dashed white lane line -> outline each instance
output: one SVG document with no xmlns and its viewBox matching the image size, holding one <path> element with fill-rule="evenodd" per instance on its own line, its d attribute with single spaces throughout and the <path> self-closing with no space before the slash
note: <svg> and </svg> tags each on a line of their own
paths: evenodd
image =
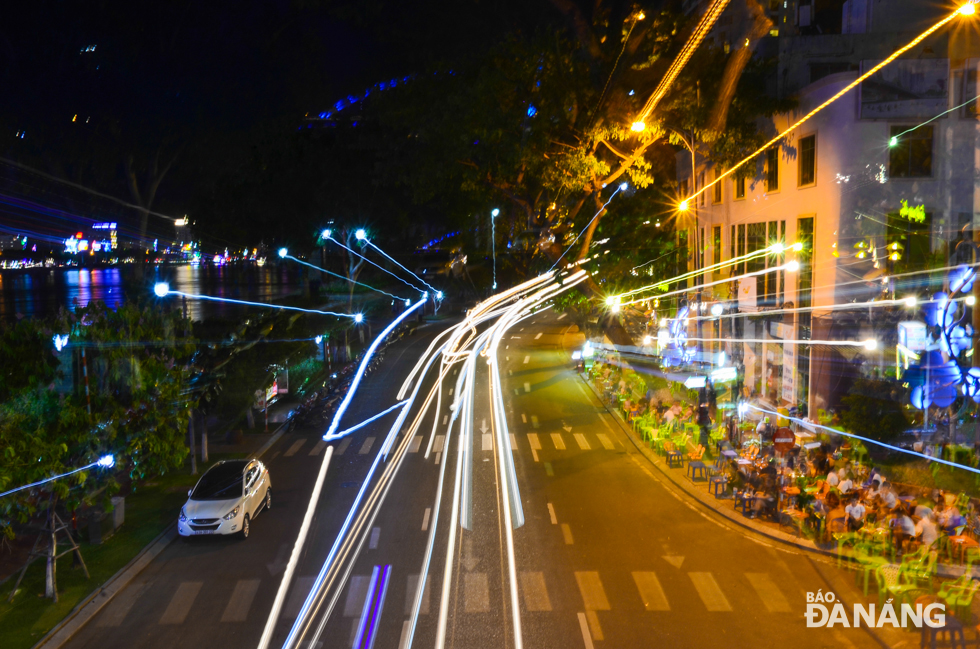
<svg viewBox="0 0 980 649">
<path fill-rule="evenodd" d="M 551 436 L 553 443 L 558 450 L 565 450 L 566 446 L 561 434 L 557 433 L 551 433 Z"/>
<path fill-rule="evenodd" d="M 552 607 L 545 582 L 542 572 L 520 572 L 521 589 L 524 597 L 525 605 L 528 611 L 551 611 Z"/>
<path fill-rule="evenodd" d="M 372 447 L 376 437 L 367 437 L 359 450 L 359 454 L 365 454 L 369 453 Z"/>
<path fill-rule="evenodd" d="M 416 453 L 419 451 L 423 438 L 421 435 L 415 435 L 413 439 L 408 450 L 412 453 Z"/>
<path fill-rule="evenodd" d="M 541 450 L 542 448 L 539 438 L 537 433 L 528 433 L 527 436 L 530 446 L 532 450 Z"/>
<path fill-rule="evenodd" d="M 488 612 L 490 608 L 488 581 L 487 574 L 470 572 L 464 574 L 464 611 L 468 613 L 475 613 Z"/>
<path fill-rule="evenodd" d="M 298 451 L 304 444 L 306 440 L 304 439 L 295 441 L 284 454 L 283 453 L 284 457 L 290 457 L 296 454 Z"/>
<path fill-rule="evenodd" d="M 178 587 L 158 623 L 162 625 L 179 624 L 183 623 L 193 606 L 195 600 L 203 585 L 203 582 L 182 582 Z"/>
<path fill-rule="evenodd" d="M 526 424 L 527 423 L 527 419 L 526 414 L 523 413 L 521 414 L 522 422 Z"/>
<path fill-rule="evenodd" d="M 598 572 L 592 571 L 582 571 L 574 573 L 583 600 L 586 611 L 602 610 L 610 610 L 610 605 L 601 582 Z"/>
<path fill-rule="evenodd" d="M 584 435 L 580 433 L 575 433 L 574 437 L 577 443 L 581 450 L 591 450 L 591 447 L 588 442 Z"/>
<path fill-rule="evenodd" d="M 530 356 L 528 355 L 527 355 L 524 357 L 523 364 L 528 364 L 530 360 Z"/>
<path fill-rule="evenodd" d="M 515 434 L 510 432 L 509 436 L 511 448 L 512 452 L 517 452 L 517 439 Z"/>
<path fill-rule="evenodd" d="M 721 590 L 712 574 L 708 572 L 690 572 L 688 574 L 707 610 L 713 612 L 724 612 L 732 610 L 731 606 L 724 594 Z"/>
<path fill-rule="evenodd" d="M 380 535 L 380 527 L 373 527 L 371 533 L 369 543 L 369 549 L 377 549 L 379 543 Z"/>
<path fill-rule="evenodd" d="M 578 618 L 581 631 L 586 649 L 594 649 L 594 647 L 586 616 L 584 612 L 578 612 Z"/>
<path fill-rule="evenodd" d="M 599 440 L 603 447 L 607 450 L 614 450 L 614 446 L 612 442 L 607 435 L 603 434 L 596 434 Z"/>
<path fill-rule="evenodd" d="M 540 339 L 541 338 L 543 334 L 542 333 L 538 333 L 534 338 L 536 340 Z"/>
<path fill-rule="evenodd" d="M 574 544 L 572 533 L 568 524 L 564 523 L 560 525 L 565 543 L 565 544 L 570 545 Z"/>
<path fill-rule="evenodd" d="M 482 451 L 493 451 L 493 437 L 491 433 L 483 433 L 482 436 Z"/>
<path fill-rule="evenodd" d="M 557 519 L 555 511 L 552 503 L 548 503 L 547 505 L 551 522 L 553 525 L 557 524 Z"/>
<path fill-rule="evenodd" d="M 655 573 L 653 572 L 633 572 L 632 575 L 636 584 L 646 611 L 669 611 L 670 607 L 662 587 Z"/>
<path fill-rule="evenodd" d="M 526 393 L 528 393 L 531 391 L 531 387 L 529 382 L 524 382 L 524 388 Z"/>
<path fill-rule="evenodd" d="M 405 615 L 411 614 L 418 587 L 418 575 L 409 575 L 407 581 Z M 422 596 L 420 610 L 420 614 L 425 615 L 429 614 L 430 604 L 430 587 L 432 579 L 431 576 L 425 580 L 425 587 Z"/>
<path fill-rule="evenodd" d="M 432 451 L 438 453 L 444 451 L 445 435 L 437 435 L 434 440 L 433 448 Z"/>
<path fill-rule="evenodd" d="M 318 456 L 323 450 L 326 446 L 326 442 L 321 439 L 321 440 L 317 442 L 311 450 L 308 455 L 311 456 Z"/>
<path fill-rule="evenodd" d="M 351 438 L 347 437 L 342 440 L 335 453 L 335 455 L 343 455 L 347 449 L 351 442 Z"/>
<path fill-rule="evenodd" d="M 239 580 L 236 584 L 231 597 L 220 619 L 221 622 L 245 622 L 248 618 L 248 613 L 259 588 L 261 580 L 257 579 L 250 580 Z"/>
<path fill-rule="evenodd" d="M 427 531 L 431 514 L 431 508 L 426 508 L 424 514 L 421 530 L 423 531 Z"/>
<path fill-rule="evenodd" d="M 522 337 L 520 336 L 513 335 L 512 334 L 511 339 L 519 339 Z"/>
<path fill-rule="evenodd" d="M 448 415 L 444 415 L 442 423 L 442 425 L 446 425 L 448 421 Z"/>
<path fill-rule="evenodd" d="M 759 596 L 766 608 L 770 613 L 775 612 L 790 612 L 791 608 L 789 603 L 783 594 L 767 573 L 745 573 L 746 578 Z"/>
<path fill-rule="evenodd" d="M 537 451 L 538 450 L 532 449 L 532 456 L 533 460 L 535 463 L 539 462 L 539 457 Z"/>
</svg>

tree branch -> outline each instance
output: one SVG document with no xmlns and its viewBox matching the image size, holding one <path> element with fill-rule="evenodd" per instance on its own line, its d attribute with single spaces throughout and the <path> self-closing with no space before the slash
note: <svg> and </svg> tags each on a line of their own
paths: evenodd
<svg viewBox="0 0 980 649">
<path fill-rule="evenodd" d="M 602 54 L 600 44 L 590 24 L 573 0 L 550 0 L 552 4 L 563 14 L 568 21 L 576 37 L 582 46 L 594 60 L 601 60 Z"/>
</svg>

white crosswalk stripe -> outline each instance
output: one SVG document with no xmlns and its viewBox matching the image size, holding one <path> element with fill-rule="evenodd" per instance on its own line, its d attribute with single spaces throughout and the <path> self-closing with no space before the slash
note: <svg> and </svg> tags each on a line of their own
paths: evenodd
<svg viewBox="0 0 980 649">
<path fill-rule="evenodd" d="M 342 440 L 335 453 L 335 455 L 343 455 L 346 451 L 351 442 L 351 438 L 347 437 Z"/>
<path fill-rule="evenodd" d="M 405 615 L 410 614 L 414 605 L 414 599 L 417 593 L 419 575 L 409 575 L 407 579 L 406 590 L 406 598 Z M 420 614 L 425 615 L 429 614 L 430 603 L 431 575 L 426 581 L 420 605 Z"/>
<path fill-rule="evenodd" d="M 543 573 L 541 572 L 520 572 L 520 579 L 521 589 L 524 599 L 525 605 L 528 611 L 552 611 L 552 605 L 548 593 Z"/>
<path fill-rule="evenodd" d="M 614 446 L 612 442 L 606 434 L 600 434 L 602 433 L 596 435 L 602 445 L 606 450 L 614 450 Z"/>
<path fill-rule="evenodd" d="M 583 434 L 579 433 L 575 433 L 574 437 L 577 443 L 581 450 L 591 450 L 591 447 Z"/>
<path fill-rule="evenodd" d="M 326 442 L 321 439 L 321 440 L 316 443 L 309 453 L 309 456 L 317 456 L 323 451 L 326 446 Z"/>
<path fill-rule="evenodd" d="M 365 454 L 369 453 L 372 447 L 376 437 L 369 437 L 365 439 L 360 450 L 359 449 L 359 454 Z"/>
<path fill-rule="evenodd" d="M 791 612 L 790 604 L 774 582 L 767 573 L 745 573 L 745 576 L 762 601 L 768 612 Z"/>
<path fill-rule="evenodd" d="M 350 578 L 347 595 L 345 602 L 343 615 L 346 617 L 359 617 L 362 611 L 370 581 L 370 577 L 366 575 L 355 575 Z"/>
<path fill-rule="evenodd" d="M 639 591 L 641 599 L 644 604 L 645 610 L 650 611 L 664 611 L 671 610 L 662 586 L 654 572 L 633 572 L 632 575 Z"/>
<path fill-rule="evenodd" d="M 255 596 L 258 591 L 260 584 L 260 579 L 254 579 L 250 580 L 239 580 L 236 585 L 220 619 L 221 622 L 245 622 L 248 618 L 248 614 Z"/>
<path fill-rule="evenodd" d="M 300 439 L 293 443 L 289 448 L 283 455 L 286 457 L 290 457 L 296 454 L 299 450 L 304 444 L 306 440 L 304 439 Z"/>
<path fill-rule="evenodd" d="M 412 453 L 416 453 L 419 451 L 423 438 L 419 435 L 415 435 L 413 439 L 408 450 Z"/>
<path fill-rule="evenodd" d="M 607 610 L 611 609 L 610 605 L 598 573 L 594 571 L 583 571 L 574 573 L 584 604 L 586 611 Z"/>
<path fill-rule="evenodd" d="M 708 572 L 690 572 L 688 575 L 708 611 L 715 612 L 727 612 L 732 610 L 730 603 L 718 585 L 712 573 Z"/>
<path fill-rule="evenodd" d="M 315 576 L 302 576 L 295 579 L 291 589 L 290 594 L 283 612 L 283 619 L 289 619 L 296 618 L 300 611 L 304 602 L 310 591 L 315 580 Z"/>
<path fill-rule="evenodd" d="M 565 443 L 560 433 L 551 433 L 551 437 L 554 445 L 558 450 L 565 450 L 566 448 Z"/>
<path fill-rule="evenodd" d="M 490 606 L 488 579 L 486 573 L 479 573 L 471 572 L 464 574 L 464 611 L 468 613 L 472 613 L 489 612 Z"/>
<path fill-rule="evenodd" d="M 193 606 L 195 600 L 203 585 L 203 582 L 182 582 L 178 587 L 167 607 L 159 620 L 160 625 L 182 624 Z"/>
<path fill-rule="evenodd" d="M 444 451 L 445 435 L 436 435 L 433 444 L 432 452 L 440 453 Z"/>
<path fill-rule="evenodd" d="M 493 451 L 493 437 L 491 433 L 482 433 L 482 451 Z"/>
</svg>

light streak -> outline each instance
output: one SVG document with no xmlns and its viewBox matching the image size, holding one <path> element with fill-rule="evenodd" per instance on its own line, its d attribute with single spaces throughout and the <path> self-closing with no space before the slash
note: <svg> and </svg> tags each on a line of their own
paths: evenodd
<svg viewBox="0 0 980 649">
<path fill-rule="evenodd" d="M 492 289 L 497 290 L 496 271 L 495 237 L 495 219 L 499 213 L 499 209 L 494 208 L 491 213 L 491 224 L 492 232 L 491 236 L 492 252 L 492 264 L 493 274 Z"/>
<path fill-rule="evenodd" d="M 552 272 L 564 256 L 573 248 L 575 244 L 584 233 L 591 225 L 605 210 L 616 194 L 624 190 L 628 187 L 627 183 L 621 183 L 604 204 L 600 208 L 585 227 L 580 232 L 562 254 L 554 263 L 548 272 Z"/>
<path fill-rule="evenodd" d="M 956 106 L 936 115 L 928 120 L 906 130 L 891 137 L 890 142 L 890 146 L 894 146 L 891 142 L 897 143 L 898 139 L 907 134 L 944 116 L 980 99 L 980 95 L 978 95 Z M 971 2 L 964 6 L 973 6 Z"/>
<path fill-rule="evenodd" d="M 14 493 L 35 487 L 58 480 L 95 467 L 106 469 L 112 468 L 115 463 L 113 455 L 104 455 L 95 461 L 82 467 L 19 487 L 0 493 L 0 499 Z"/>
<path fill-rule="evenodd" d="M 333 438 L 341 419 L 353 398 L 370 361 L 381 342 L 385 338 L 406 318 L 414 311 L 422 306 L 426 301 L 420 300 L 414 305 L 407 309 L 390 323 L 372 343 L 364 355 L 348 391 L 337 410 L 331 423 L 322 439 L 329 441 Z"/>
<path fill-rule="evenodd" d="M 758 343 L 781 344 L 817 345 L 828 346 L 843 346 L 862 347 L 866 349 L 872 350 L 877 347 L 877 340 L 871 339 L 860 341 L 838 340 L 802 340 L 770 338 L 739 338 L 735 339 L 717 338 L 702 338 L 690 337 L 685 339 L 689 341 L 708 342 L 739 342 Z"/>
<path fill-rule="evenodd" d="M 328 240 L 333 242 L 347 251 L 379 269 L 397 279 L 411 288 L 423 294 L 424 290 L 419 288 L 369 259 L 331 237 L 328 237 Z"/>
<path fill-rule="evenodd" d="M 364 283 L 353 280 L 344 276 L 324 269 L 287 254 L 285 258 L 291 259 L 296 262 L 314 269 L 327 274 L 341 279 L 347 282 L 361 286 L 401 301 L 407 300 L 406 299 L 392 294 Z"/>
<path fill-rule="evenodd" d="M 365 238 L 364 240 L 366 244 L 370 246 L 376 250 L 386 258 L 404 270 L 423 284 L 434 293 L 438 292 L 433 286 L 401 264 L 382 250 L 370 240 Z"/>
<path fill-rule="evenodd" d="M 669 88 L 708 33 L 728 4 L 728 0 L 715 0 L 705 12 L 695 29 L 646 103 L 634 122 L 632 130 L 641 130 L 645 128 L 645 120 L 656 108 L 659 102 L 665 95 Z M 644 127 L 640 128 L 641 123 Z"/>
<path fill-rule="evenodd" d="M 877 445 L 888 449 L 925 459 L 932 462 L 936 462 L 974 473 L 980 474 L 980 469 L 931 456 L 912 450 L 899 447 L 859 435 L 842 431 L 811 422 L 805 422 L 801 419 L 764 409 L 743 401 L 745 407 L 792 421 L 807 429 L 819 428 L 836 435 L 841 435 Z"/>
<path fill-rule="evenodd" d="M 286 597 L 287 592 L 296 568 L 312 522 L 313 515 L 317 507 L 325 476 L 335 447 L 329 446 L 325 454 L 315 482 L 313 490 L 307 504 L 307 510 L 280 584 L 271 610 L 258 645 L 258 649 L 268 649 L 274 629 Z"/>
<path fill-rule="evenodd" d="M 781 270 L 789 270 L 791 262 L 788 263 L 753 272 L 743 274 L 739 276 L 727 279 L 706 283 L 693 288 L 679 289 L 658 295 L 653 297 L 660 299 L 680 294 L 686 294 L 698 289 L 702 289 L 721 284 L 729 284 L 734 281 L 762 275 Z M 654 298 L 648 297 L 644 297 L 625 302 L 614 302 L 620 306 L 625 306 L 649 300 Z"/>
<path fill-rule="evenodd" d="M 400 402 L 373 416 L 359 423 L 354 426 L 337 433 L 329 440 L 324 441 L 332 441 L 343 437 L 369 424 L 396 409 L 402 408 L 409 401 L 407 400 Z"/>
<path fill-rule="evenodd" d="M 958 16 L 963 15 L 960 9 L 958 9 L 930 27 L 908 43 L 894 52 L 884 60 L 867 71 L 827 100 L 822 103 L 756 150 L 699 190 L 684 199 L 690 201 L 706 191 L 766 150 L 814 116 L 856 87 L 865 80 L 872 76 L 906 52 L 917 45 L 926 38 Z"/>
<path fill-rule="evenodd" d="M 191 299 L 195 299 L 251 306 L 281 310 L 288 310 L 306 313 L 335 316 L 341 318 L 348 318 L 352 319 L 356 322 L 360 322 L 363 317 L 361 314 L 351 314 L 296 307 L 255 302 L 226 298 L 222 298 L 196 294 L 187 293 L 180 291 L 169 289 L 162 295 L 177 295 Z M 160 297 L 159 290 L 155 287 L 154 292 Z"/>
</svg>

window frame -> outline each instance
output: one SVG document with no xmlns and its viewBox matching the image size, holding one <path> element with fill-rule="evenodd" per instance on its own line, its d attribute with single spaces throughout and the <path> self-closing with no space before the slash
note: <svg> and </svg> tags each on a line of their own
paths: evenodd
<svg viewBox="0 0 980 649">
<path fill-rule="evenodd" d="M 799 189 L 814 187 L 817 183 L 817 173 L 818 169 L 817 160 L 817 134 L 815 132 L 800 136 L 797 141 L 798 157 L 798 170 L 797 185 Z M 813 160 L 812 181 L 807 183 L 803 183 L 803 166 L 804 162 L 802 141 L 813 138 Z"/>
<path fill-rule="evenodd" d="M 780 148 L 778 144 L 766 151 L 765 169 L 766 175 L 766 189 L 767 193 L 778 193 L 780 189 L 779 166 L 779 156 Z M 775 187 L 769 182 L 775 174 Z M 775 167 L 773 175 L 772 165 Z"/>
<path fill-rule="evenodd" d="M 723 183 L 719 182 L 719 178 L 722 174 L 721 168 L 716 166 L 714 170 L 714 179 L 715 183 L 712 188 L 712 204 L 721 204 L 723 201 L 723 192 L 722 187 Z"/>
<path fill-rule="evenodd" d="M 733 179 L 733 200 L 746 200 L 746 179 L 745 175 L 736 173 Z M 741 193 L 738 192 L 741 188 Z"/>
<path fill-rule="evenodd" d="M 899 144 L 908 149 L 906 175 L 896 175 L 893 171 L 893 163 L 892 156 L 899 151 L 899 146 L 888 148 L 888 179 L 907 179 L 914 180 L 926 178 L 934 178 L 935 142 L 935 129 L 930 125 L 899 125 L 889 124 L 889 140 L 907 130 Z M 927 174 L 917 175 L 912 175 L 912 152 L 913 142 L 921 142 L 927 138 L 915 137 L 927 131 L 930 135 L 929 169 Z"/>
</svg>

